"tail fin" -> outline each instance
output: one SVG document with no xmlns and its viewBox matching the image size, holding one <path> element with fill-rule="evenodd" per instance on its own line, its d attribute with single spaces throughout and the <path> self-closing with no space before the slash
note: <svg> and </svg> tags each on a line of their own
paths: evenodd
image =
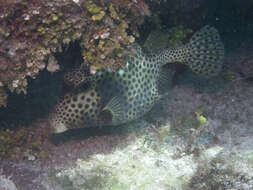
<svg viewBox="0 0 253 190">
<path fill-rule="evenodd" d="M 224 46 L 222 42 L 221 41 L 220 36 L 218 32 L 214 27 L 206 26 L 199 31 L 194 34 L 190 41 L 186 46 L 187 50 L 190 53 L 185 57 L 186 65 L 187 65 L 196 73 L 203 76 L 207 77 L 211 77 L 216 75 L 221 71 L 223 63 L 224 57 Z"/>
</svg>

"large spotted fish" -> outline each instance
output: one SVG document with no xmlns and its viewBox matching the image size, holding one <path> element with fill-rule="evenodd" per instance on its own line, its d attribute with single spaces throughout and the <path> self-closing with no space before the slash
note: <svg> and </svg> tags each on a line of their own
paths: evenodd
<svg viewBox="0 0 253 190">
<path fill-rule="evenodd" d="M 217 75 L 220 71 L 222 67 L 224 55 L 224 48 L 219 35 L 216 29 L 212 27 L 206 26 L 198 32 L 194 34 L 189 43 L 183 46 L 163 50 L 157 53 L 151 55 L 147 55 L 142 51 L 140 47 L 136 46 L 137 55 L 128 55 L 126 58 L 127 64 L 124 70 L 120 70 L 117 72 L 98 72 L 96 76 L 95 87 L 85 91 L 81 91 L 73 95 L 69 95 L 58 104 L 51 120 L 52 126 L 54 132 L 62 132 L 70 128 L 77 127 L 88 127 L 90 122 L 86 121 L 92 121 L 93 125 L 119 125 L 136 119 L 142 116 L 149 111 L 158 100 L 162 97 L 167 84 L 170 78 L 163 66 L 168 63 L 180 62 L 188 66 L 193 71 L 199 75 L 206 77 L 211 77 Z M 82 95 L 90 99 L 82 99 Z"/>
</svg>

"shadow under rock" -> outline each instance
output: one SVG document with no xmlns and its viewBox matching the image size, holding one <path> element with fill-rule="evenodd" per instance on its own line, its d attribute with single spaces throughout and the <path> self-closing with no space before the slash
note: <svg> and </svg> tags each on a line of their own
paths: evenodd
<svg viewBox="0 0 253 190">
<path fill-rule="evenodd" d="M 77 141 L 83 140 L 87 139 L 91 137 L 102 136 L 117 136 L 126 135 L 132 132 L 140 130 L 143 127 L 145 127 L 140 120 L 137 120 L 132 122 L 118 126 L 110 126 L 96 127 L 84 128 L 72 129 L 62 133 L 57 134 L 53 134 L 50 136 L 50 140 L 54 145 L 58 146 L 68 142 L 72 140 Z"/>
<path fill-rule="evenodd" d="M 175 85 L 184 86 L 196 89 L 202 93 L 214 93 L 221 90 L 225 88 L 228 83 L 222 76 L 222 73 L 217 76 L 211 78 L 207 78 L 199 76 L 188 69 L 186 68 L 182 73 L 178 74 L 174 80 L 175 84 L 174 82 Z"/>
</svg>

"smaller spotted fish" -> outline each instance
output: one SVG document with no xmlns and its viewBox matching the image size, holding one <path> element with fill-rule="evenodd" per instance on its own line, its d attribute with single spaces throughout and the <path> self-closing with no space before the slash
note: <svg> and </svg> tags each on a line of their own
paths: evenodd
<svg viewBox="0 0 253 190">
<path fill-rule="evenodd" d="M 51 118 L 51 125 L 54 132 L 59 133 L 71 128 L 88 127 L 98 125 L 120 125 L 136 119 L 142 116 L 149 111 L 160 98 L 167 94 L 166 90 L 171 80 L 171 77 L 164 66 L 168 63 L 173 63 L 177 62 L 185 64 L 193 71 L 199 75 L 206 77 L 211 77 L 217 75 L 220 71 L 222 67 L 224 56 L 224 48 L 219 35 L 216 29 L 212 27 L 206 26 L 198 32 L 194 34 L 189 43 L 180 47 L 165 49 L 157 53 L 150 55 L 145 54 L 137 44 L 135 48 L 138 55 L 128 55 L 125 59 L 127 63 L 125 68 L 115 72 L 102 71 L 98 72 L 93 76 L 95 86 L 82 91 L 79 85 L 76 93 L 67 94 L 56 107 Z"/>
<path fill-rule="evenodd" d="M 88 71 L 85 64 L 84 63 L 79 66 L 79 67 L 69 71 L 64 74 L 64 79 L 63 79 L 65 84 L 68 86 L 76 88 L 82 84 L 82 83 L 86 82 L 88 77 L 87 78 L 88 74 Z"/>
</svg>

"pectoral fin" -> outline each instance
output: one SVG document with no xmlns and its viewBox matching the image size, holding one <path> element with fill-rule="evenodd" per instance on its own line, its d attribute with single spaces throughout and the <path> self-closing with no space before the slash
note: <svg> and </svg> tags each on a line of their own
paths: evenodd
<svg viewBox="0 0 253 190">
<path fill-rule="evenodd" d="M 124 111 L 124 105 L 122 99 L 117 96 L 116 96 L 112 98 L 108 103 L 102 110 L 99 117 L 101 121 L 102 121 L 106 124 L 113 124 L 122 119 L 123 119 Z"/>
</svg>

